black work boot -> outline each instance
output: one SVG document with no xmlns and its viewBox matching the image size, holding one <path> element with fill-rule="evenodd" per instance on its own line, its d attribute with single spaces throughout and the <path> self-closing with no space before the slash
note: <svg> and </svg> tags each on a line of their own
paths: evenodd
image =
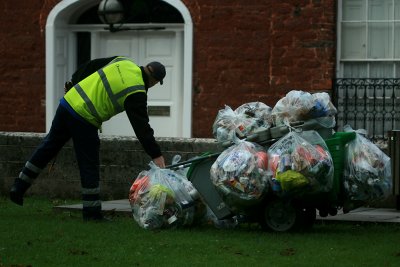
<svg viewBox="0 0 400 267">
<path fill-rule="evenodd" d="M 88 208 L 88 207 L 83 208 L 82 212 L 83 218 L 84 221 L 88 222 L 92 221 L 93 222 L 109 222 L 112 220 L 109 218 L 104 216 L 101 210 L 101 206 L 99 207 L 92 207 Z"/>
<path fill-rule="evenodd" d="M 30 184 L 19 178 L 16 178 L 10 190 L 10 200 L 15 203 L 21 206 L 23 206 L 23 196 L 26 191 L 27 191 L 31 184 Z"/>
</svg>

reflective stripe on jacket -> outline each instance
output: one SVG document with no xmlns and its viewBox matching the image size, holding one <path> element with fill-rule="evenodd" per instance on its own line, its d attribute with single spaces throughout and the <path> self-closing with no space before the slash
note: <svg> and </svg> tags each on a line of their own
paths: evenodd
<svg viewBox="0 0 400 267">
<path fill-rule="evenodd" d="M 102 122 L 106 121 L 120 112 L 124 111 L 124 102 L 127 96 L 140 92 L 146 93 L 141 70 L 132 60 L 124 57 L 118 57 L 113 60 L 105 67 L 92 74 L 74 86 L 64 97 L 69 104 L 79 115 L 92 124 L 100 129 Z"/>
</svg>

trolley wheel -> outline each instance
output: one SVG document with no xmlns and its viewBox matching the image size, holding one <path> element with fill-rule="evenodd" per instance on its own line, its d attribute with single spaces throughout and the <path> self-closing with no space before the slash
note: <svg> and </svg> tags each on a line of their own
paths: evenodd
<svg viewBox="0 0 400 267">
<path fill-rule="evenodd" d="M 278 232 L 284 232 L 292 230 L 295 227 L 297 214 L 295 207 L 290 203 L 292 202 L 285 201 L 278 199 L 274 199 L 267 202 L 264 209 L 263 215 L 260 221 L 261 227 L 265 230 L 270 230 Z"/>
<path fill-rule="evenodd" d="M 328 212 L 330 216 L 336 216 L 338 212 L 337 208 L 332 207 L 332 208 L 329 209 Z"/>
<path fill-rule="evenodd" d="M 327 217 L 329 215 L 329 211 L 326 209 L 319 209 L 319 213 L 320 217 Z"/>
<path fill-rule="evenodd" d="M 261 227 L 265 230 L 270 230 L 278 232 L 294 231 L 301 230 L 306 230 L 311 229 L 314 224 L 316 220 L 316 209 L 309 207 L 297 207 L 293 205 L 291 201 L 284 201 L 280 199 L 273 199 L 266 203 L 264 210 L 263 215 L 260 221 Z"/>
</svg>

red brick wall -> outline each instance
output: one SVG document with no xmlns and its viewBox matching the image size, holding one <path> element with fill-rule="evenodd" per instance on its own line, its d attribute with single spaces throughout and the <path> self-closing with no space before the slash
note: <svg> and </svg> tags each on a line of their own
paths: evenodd
<svg viewBox="0 0 400 267">
<path fill-rule="evenodd" d="M 193 1 L 185 0 L 191 13 L 195 27 L 194 65 L 193 132 L 196 136 L 209 136 L 217 112 L 226 104 L 234 108 L 246 102 L 261 101 L 272 107 L 284 94 L 292 89 L 300 89 L 308 91 L 331 89 L 331 81 L 334 75 L 335 49 L 336 37 L 335 33 L 336 5 L 334 0 L 283 1 L 237 0 L 223 1 L 201 0 Z"/>
<path fill-rule="evenodd" d="M 182 0 L 187 6 L 191 14 L 194 26 L 193 133 L 194 137 L 211 137 L 211 128 L 218 110 L 226 104 L 234 108 L 246 102 L 261 101 L 272 107 L 290 89 L 315 90 L 330 90 L 334 71 L 336 38 L 335 33 L 336 5 L 334 0 L 294 0 L 290 1 L 256 0 Z M 43 132 L 45 128 L 45 46 L 44 27 L 48 13 L 59 0 L 31 0 L 29 1 L 3 1 L 0 7 L 0 131 L 22 131 Z"/>
<path fill-rule="evenodd" d="M 2 1 L 0 8 L 0 102 L 0 131 L 22 131 L 43 132 L 45 128 L 45 42 L 44 28 L 47 15 L 51 7 L 51 3 L 56 1 L 31 0 L 29 1 Z"/>
</svg>

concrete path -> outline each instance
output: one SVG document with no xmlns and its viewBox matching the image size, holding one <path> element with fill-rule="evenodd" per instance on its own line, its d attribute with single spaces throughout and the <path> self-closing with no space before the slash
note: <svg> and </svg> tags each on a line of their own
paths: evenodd
<svg viewBox="0 0 400 267">
<path fill-rule="evenodd" d="M 400 211 L 395 209 L 381 208 L 366 208 L 363 207 L 353 210 L 348 213 L 343 214 L 340 210 L 336 216 L 330 216 L 323 218 L 317 215 L 317 220 L 342 221 L 367 222 L 377 222 L 396 223 L 400 223 Z M 102 207 L 105 212 L 113 212 L 124 215 L 131 216 L 132 212 L 128 199 L 120 199 L 122 200 L 102 201 Z M 76 204 L 74 205 L 66 205 L 58 206 L 54 207 L 55 210 L 62 211 L 80 211 L 82 208 L 82 204 Z"/>
<path fill-rule="evenodd" d="M 118 214 L 127 215 L 132 215 L 132 211 L 128 199 L 120 199 L 122 200 L 103 201 L 102 204 L 102 210 L 106 212 L 114 212 Z M 77 204 L 73 205 L 62 205 L 53 207 L 54 210 L 59 211 L 81 211 L 82 209 L 82 204 Z"/>
<path fill-rule="evenodd" d="M 317 219 L 325 220 L 338 221 L 344 221 L 367 222 L 381 222 L 396 223 L 400 223 L 400 211 L 395 209 L 381 208 L 371 208 L 361 207 L 344 214 L 340 210 L 336 216 L 329 216 L 324 218 L 317 216 Z"/>
</svg>

